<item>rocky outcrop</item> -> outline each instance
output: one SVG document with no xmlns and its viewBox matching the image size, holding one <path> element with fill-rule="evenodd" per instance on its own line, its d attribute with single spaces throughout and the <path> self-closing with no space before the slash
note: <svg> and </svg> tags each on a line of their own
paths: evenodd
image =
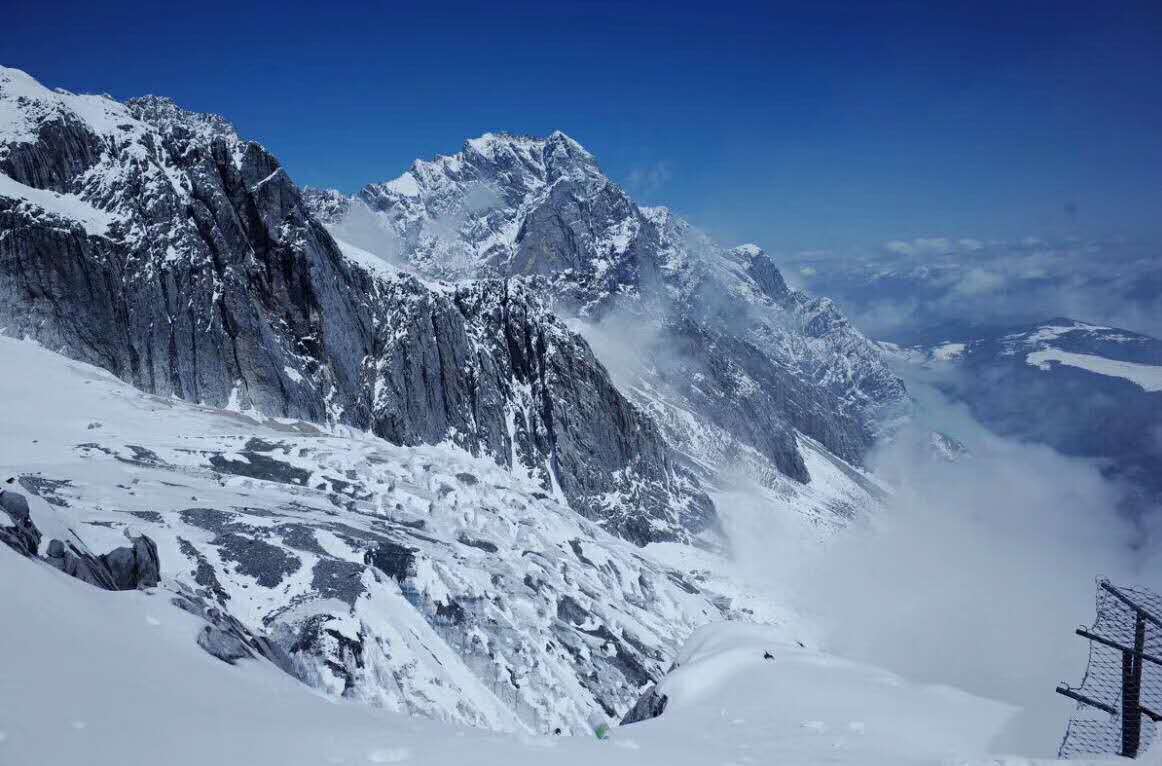
<svg viewBox="0 0 1162 766">
<path fill-rule="evenodd" d="M 363 428 L 402 446 L 447 441 L 538 476 L 547 491 L 560 492 L 580 511 L 635 541 L 685 538 L 714 523 L 714 509 L 694 478 L 679 466 L 655 428 L 614 387 L 586 344 L 559 324 L 535 294 L 501 281 L 451 289 L 435 288 L 413 277 L 392 274 L 346 255 L 312 214 L 299 191 L 275 158 L 256 143 L 243 141 L 221 117 L 185 112 L 166 99 L 151 97 L 123 103 L 88 96 L 83 110 L 73 95 L 46 90 L 22 72 L 0 69 L 0 97 L 10 121 L 0 131 L 0 267 L 0 327 L 106 369 L 143 390 L 216 406 Z"/>
<path fill-rule="evenodd" d="M 112 576 L 104 562 L 80 545 L 58 539 L 54 539 L 49 542 L 44 559 L 47 563 L 72 577 L 104 590 L 117 590 Z"/>
<path fill-rule="evenodd" d="M 41 533 L 32 521 L 27 498 L 10 490 L 0 491 L 0 508 L 15 523 L 11 526 L 0 525 L 0 541 L 23 556 L 40 560 L 72 577 L 104 590 L 123 591 L 159 586 L 161 564 L 155 542 L 146 535 L 125 530 L 132 544 L 116 548 L 106 554 L 94 555 L 71 529 L 74 540 L 51 539 L 43 557 L 37 554 Z M 171 600 L 174 605 L 205 620 L 207 624 L 198 633 L 196 641 L 207 652 L 233 665 L 238 659 L 264 657 L 292 676 L 300 677 L 293 662 L 284 649 L 264 636 L 256 635 L 238 620 L 179 582 L 179 592 Z"/>
<path fill-rule="evenodd" d="M 658 691 L 657 685 L 651 685 L 641 696 L 638 700 L 621 719 L 620 724 L 626 725 L 652 719 L 662 715 L 668 705 L 668 696 Z"/>
<path fill-rule="evenodd" d="M 237 619 L 202 596 L 179 584 L 179 592 L 171 600 L 175 606 L 206 621 L 206 625 L 200 630 L 196 638 L 198 645 L 211 655 L 229 664 L 236 664 L 237 660 L 263 657 L 290 675 L 299 679 L 300 675 L 289 654 L 280 646 L 265 636 L 257 635 Z"/>
<path fill-rule="evenodd" d="M 157 586 L 160 581 L 160 563 L 156 544 L 147 536 L 125 531 L 132 544 L 116 548 L 104 554 L 94 555 L 73 533 L 72 540 L 50 539 L 42 557 L 39 552 L 42 534 L 32 519 L 27 498 L 21 494 L 8 489 L 0 492 L 0 509 L 7 517 L 9 524 L 0 524 L 0 541 L 22 555 L 31 558 L 41 558 L 50 565 L 73 577 L 105 590 L 131 590 Z"/>
<path fill-rule="evenodd" d="M 0 516 L 0 541 L 22 555 L 28 557 L 36 557 L 41 539 L 41 534 L 32 521 L 27 500 L 23 495 L 9 490 L 0 490 L 0 513 L 6 514 L 6 519 Z"/>
<path fill-rule="evenodd" d="M 143 534 L 131 538 L 131 545 L 117 548 L 100 556 L 108 571 L 115 590 L 129 590 L 156 586 L 160 581 L 160 565 L 157 547 L 153 541 Z"/>
</svg>

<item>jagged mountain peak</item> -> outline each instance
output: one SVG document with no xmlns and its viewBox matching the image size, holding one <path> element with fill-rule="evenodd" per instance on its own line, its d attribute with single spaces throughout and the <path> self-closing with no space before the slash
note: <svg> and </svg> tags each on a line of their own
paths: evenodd
<svg viewBox="0 0 1162 766">
<path fill-rule="evenodd" d="M 335 224 L 348 212 L 352 199 L 336 189 L 326 189 L 307 186 L 301 188 L 302 196 L 309 206 L 313 214 L 324 224 Z"/>
<path fill-rule="evenodd" d="M 490 160 L 494 160 L 506 152 L 533 151 L 550 154 L 563 153 L 592 160 L 594 156 L 578 142 L 559 129 L 543 137 L 505 132 L 487 132 L 478 137 L 467 140 L 462 151 L 476 153 Z"/>
<path fill-rule="evenodd" d="M 53 90 L 43 85 L 28 73 L 14 68 L 0 67 L 0 157 L 7 155 L 7 145 L 34 142 L 43 124 L 55 121 L 68 120 L 84 123 L 98 133 L 104 135 L 126 130 L 133 131 L 135 121 L 124 105 L 104 95 L 79 95 L 63 90 Z"/>
<path fill-rule="evenodd" d="M 184 129 L 203 139 L 221 137 L 231 142 L 241 141 L 233 124 L 224 117 L 211 113 L 199 113 L 182 108 L 171 98 L 152 95 L 127 100 L 126 105 L 136 117 L 169 133 L 179 129 Z"/>
<path fill-rule="evenodd" d="M 564 178 L 585 179 L 600 183 L 606 181 L 592 155 L 564 133 L 558 131 L 544 138 L 506 133 L 486 133 L 479 137 L 467 140 L 459 153 L 438 156 L 430 160 L 416 160 L 405 173 L 390 181 L 369 184 L 358 195 L 374 208 L 398 207 L 404 221 L 448 214 L 449 200 L 466 197 L 464 204 L 473 210 L 487 207 L 499 198 L 511 206 Z"/>
<path fill-rule="evenodd" d="M 148 95 L 121 102 L 106 94 L 79 94 L 60 88 L 53 89 L 44 85 L 23 70 L 0 66 L 0 103 L 6 104 L 0 111 L 0 144 L 22 143 L 34 140 L 41 125 L 54 119 L 75 118 L 99 135 L 114 135 L 141 132 L 134 124 L 139 121 L 160 128 L 183 126 L 204 135 L 220 135 L 235 141 L 240 140 L 232 124 L 220 115 L 194 112 L 181 107 L 170 97 Z"/>
<path fill-rule="evenodd" d="M 831 302 L 789 289 L 773 258 L 755 244 L 725 247 L 665 207 L 639 207 L 624 190 L 604 175 L 592 154 L 562 133 L 543 138 L 490 133 L 467 142 L 462 152 L 416 163 L 400 178 L 366 187 L 336 221 L 337 201 L 326 194 L 308 202 L 327 217 L 332 233 L 435 279 L 470 279 L 492 275 L 533 280 L 561 314 L 578 318 L 583 329 L 626 314 L 634 317 L 634 335 L 644 333 L 634 349 L 611 352 L 640 359 L 641 372 L 650 379 L 632 385 L 634 391 L 664 392 L 665 406 L 638 398 L 660 418 L 669 406 L 697 412 L 709 420 L 698 428 L 726 430 L 711 437 L 671 434 L 671 441 L 683 442 L 687 455 L 737 439 L 739 448 L 754 448 L 782 473 L 802 482 L 811 480 L 795 442 L 796 428 L 846 460 L 858 461 L 872 440 L 879 411 L 903 403 L 904 385 L 890 372 L 876 347 L 855 330 Z M 716 463 L 703 453 L 696 463 Z"/>
</svg>

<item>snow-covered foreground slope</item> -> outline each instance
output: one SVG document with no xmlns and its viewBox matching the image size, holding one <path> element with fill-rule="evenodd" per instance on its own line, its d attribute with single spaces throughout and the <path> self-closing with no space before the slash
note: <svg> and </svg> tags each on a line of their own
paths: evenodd
<svg viewBox="0 0 1162 766">
<path fill-rule="evenodd" d="M 728 594 L 706 588 L 693 573 L 650 561 L 639 548 L 609 534 L 542 490 L 538 482 L 449 445 L 398 447 L 366 434 L 328 433 L 302 422 L 265 420 L 145 394 L 93 367 L 66 359 L 30 343 L 0 339 L 5 371 L 0 377 L 0 467 L 31 503 L 33 520 L 42 531 L 41 555 L 53 539 L 78 539 L 97 555 L 122 545 L 130 528 L 157 542 L 163 589 L 192 593 L 288 650 L 302 678 L 325 691 L 378 706 L 497 729 L 577 730 L 594 710 L 617 716 L 634 701 L 638 690 L 665 671 L 685 634 L 711 619 L 777 616 L 752 603 L 741 613 Z"/>
<path fill-rule="evenodd" d="M 922 764 L 961 758 L 963 763 L 997 763 L 977 760 L 1007 708 L 948 689 L 914 687 L 887 673 L 798 648 L 776 631 L 716 629 L 700 633 L 682 654 L 684 671 L 671 678 L 672 708 L 660 719 L 615 729 L 610 739 L 497 734 L 402 715 L 321 696 L 265 663 L 246 661 L 232 667 L 201 651 L 193 640 L 199 620 L 169 604 L 164 591 L 103 592 L 5 549 L 0 549 L 0 582 L 6 629 L 0 632 L 0 761 L 9 766 L 141 766 L 164 763 L 168 766 L 317 766 L 321 764 L 411 763 L 435 766 L 474 764 L 675 764 Z"/>
</svg>

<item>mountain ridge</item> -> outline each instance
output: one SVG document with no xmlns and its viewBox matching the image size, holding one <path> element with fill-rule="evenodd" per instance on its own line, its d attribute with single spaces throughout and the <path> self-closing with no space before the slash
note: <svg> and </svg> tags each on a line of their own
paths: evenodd
<svg viewBox="0 0 1162 766">
<path fill-rule="evenodd" d="M 676 279 L 661 268 L 662 230 L 596 170 L 594 158 L 562 134 L 551 139 L 548 160 L 525 162 L 496 138 L 469 148 L 480 161 L 503 163 L 510 178 L 568 210 L 594 212 L 585 189 L 604 201 L 598 212 L 629 215 L 645 238 L 612 237 L 641 256 L 562 276 L 559 263 L 594 264 L 566 247 L 574 231 L 556 207 L 529 209 L 527 275 L 483 274 L 450 282 L 335 238 L 312 209 L 323 197 L 334 213 L 348 204 L 332 195 L 303 194 L 271 153 L 239 136 L 223 118 L 186 112 L 168 99 L 149 97 L 126 102 L 50 91 L 16 70 L 0 69 L 0 331 L 44 348 L 3 338 L 4 353 L 28 378 L 56 381 L 60 398 L 9 374 L 3 407 L 21 435 L 3 448 L 43 538 L 21 552 L 47 562 L 72 539 L 95 559 L 119 552 L 132 524 L 157 544 L 161 589 L 210 622 L 206 651 L 247 657 L 235 642 L 289 658 L 297 676 L 333 695 L 487 727 L 570 730 L 594 710 L 616 717 L 665 669 L 680 635 L 712 619 L 767 619 L 768 609 L 697 562 L 727 546 L 717 511 L 728 462 L 756 479 L 759 499 L 808 542 L 875 506 L 882 493 L 873 479 L 849 464 L 872 439 L 860 387 L 827 387 L 849 371 L 878 372 L 861 361 L 862 343 L 827 303 L 782 293 L 781 280 L 749 249 L 698 261 Z M 585 313 L 557 313 L 570 297 L 607 319 L 627 310 L 649 334 L 629 372 L 604 352 Z M 735 326 L 757 306 L 773 313 L 784 299 L 810 334 L 770 325 L 791 358 L 801 350 L 815 361 L 785 368 Z M 747 276 L 744 312 L 704 302 L 720 284 L 718 269 Z M 469 184 L 450 210 L 499 215 L 493 197 Z M 679 341 L 692 349 L 684 358 L 661 353 Z"/>
<path fill-rule="evenodd" d="M 694 479 L 675 464 L 654 428 L 611 386 L 590 351 L 525 289 L 484 283 L 455 290 L 435 290 L 411 276 L 374 273 L 347 258 L 307 209 L 289 175 L 259 144 L 242 141 L 222 118 L 194 115 L 163 99 L 140 99 L 124 105 L 99 97 L 63 96 L 7 69 L 0 76 L 0 102 L 12 106 L 0 128 L 0 170 L 14 196 L 0 196 L 0 218 L 7 235 L 0 244 L 0 326 L 109 370 L 144 390 L 210 404 L 367 429 L 401 445 L 448 440 L 539 476 L 547 489 L 558 485 L 583 514 L 602 516 L 641 543 L 657 538 L 684 537 L 713 525 L 713 507 Z M 109 216 L 104 232 L 60 226 L 22 190 L 40 188 Z M 570 406 L 585 407 L 585 417 L 565 412 Z"/>
<path fill-rule="evenodd" d="M 498 274 L 525 280 L 552 299 L 554 311 L 576 320 L 571 325 L 593 342 L 628 333 L 639 347 L 612 356 L 641 356 L 627 394 L 653 390 L 658 396 L 634 396 L 639 405 L 656 412 L 671 405 L 698 413 L 700 429 L 716 431 L 742 449 L 758 449 L 763 461 L 797 482 L 810 482 L 793 435 L 797 431 L 817 440 L 845 460 L 858 464 L 876 437 L 907 404 L 904 387 L 881 360 L 878 348 L 856 331 L 831 301 L 790 289 L 770 257 L 755 244 L 726 249 L 665 208 L 640 207 L 602 173 L 594 156 L 559 130 L 546 138 L 492 134 L 466 141 L 462 152 L 414 162 L 404 174 L 388 182 L 370 184 L 351 198 L 332 191 L 307 191 L 306 200 L 337 238 L 376 253 L 400 267 L 432 279 L 471 279 Z M 670 429 L 669 442 L 690 444 L 692 436 Z"/>
</svg>

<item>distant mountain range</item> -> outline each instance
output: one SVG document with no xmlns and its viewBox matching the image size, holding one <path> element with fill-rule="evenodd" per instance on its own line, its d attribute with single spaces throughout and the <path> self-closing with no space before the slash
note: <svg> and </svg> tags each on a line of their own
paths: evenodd
<svg viewBox="0 0 1162 766">
<path fill-rule="evenodd" d="M 1126 330 L 1099 326 L 1065 318 L 1054 319 L 926 347 L 892 350 L 917 363 L 954 368 L 957 373 L 939 378 L 946 393 L 968 404 L 975 416 L 996 433 L 1048 445 L 1065 454 L 1102 460 L 1104 475 L 1126 481 L 1135 490 L 1127 506 L 1136 513 L 1162 504 L 1162 340 Z"/>
</svg>

